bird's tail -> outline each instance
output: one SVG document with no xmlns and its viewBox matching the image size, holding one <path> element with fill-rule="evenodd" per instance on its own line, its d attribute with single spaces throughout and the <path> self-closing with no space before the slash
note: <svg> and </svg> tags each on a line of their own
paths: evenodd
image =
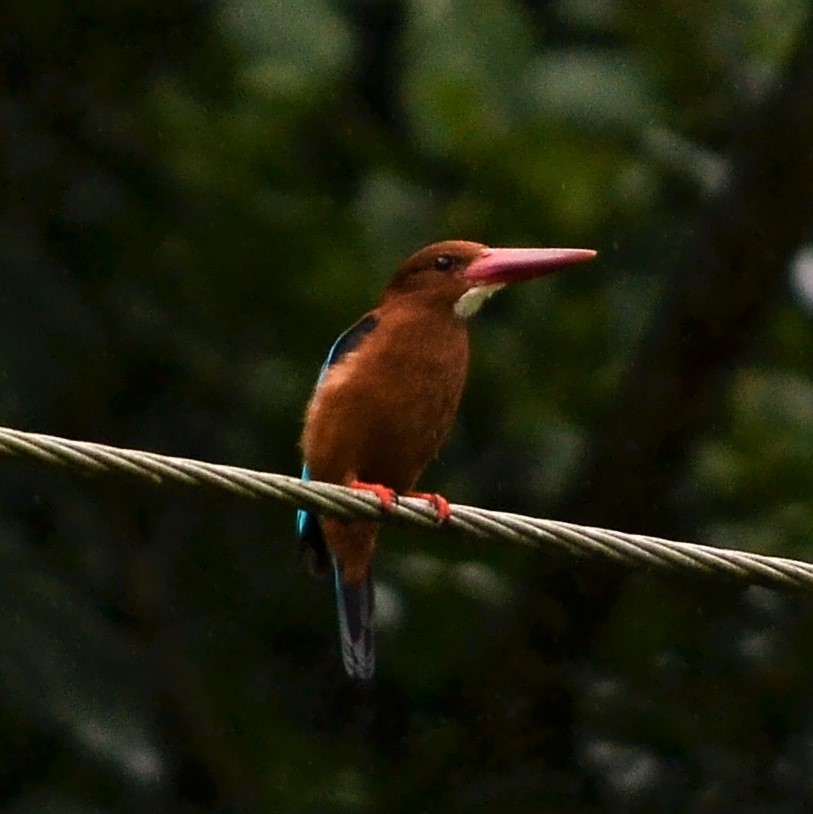
<svg viewBox="0 0 813 814">
<path fill-rule="evenodd" d="M 339 566 L 334 562 L 335 585 L 337 604 L 341 650 L 345 670 L 351 678 L 366 681 L 372 677 L 375 665 L 374 637 L 372 624 L 374 607 L 374 585 L 370 572 L 359 585 L 350 585 L 343 582 Z"/>
</svg>

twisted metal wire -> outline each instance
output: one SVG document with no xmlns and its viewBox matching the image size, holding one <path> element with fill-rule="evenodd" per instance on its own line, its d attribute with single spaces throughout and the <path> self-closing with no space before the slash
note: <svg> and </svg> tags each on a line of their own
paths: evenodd
<svg viewBox="0 0 813 814">
<path fill-rule="evenodd" d="M 371 493 L 332 484 L 218 464 L 4 428 L 0 427 L 0 452 L 10 456 L 28 456 L 90 474 L 104 474 L 118 471 L 160 484 L 170 480 L 186 485 L 209 485 L 246 497 L 279 500 L 292 505 L 347 518 L 387 519 L 391 518 L 426 527 L 438 527 L 437 511 L 428 502 L 415 498 L 400 497 L 391 512 L 383 512 L 379 499 Z M 525 545 L 545 551 L 554 550 L 582 558 L 604 558 L 629 568 L 639 567 L 676 573 L 683 572 L 782 589 L 813 591 L 813 564 L 795 560 L 670 540 L 453 504 L 451 518 L 443 525 L 484 540 Z"/>
</svg>

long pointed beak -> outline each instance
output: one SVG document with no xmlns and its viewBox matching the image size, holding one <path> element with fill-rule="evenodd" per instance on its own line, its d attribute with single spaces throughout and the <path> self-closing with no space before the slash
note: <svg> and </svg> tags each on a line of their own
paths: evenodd
<svg viewBox="0 0 813 814">
<path fill-rule="evenodd" d="M 471 262 L 463 273 L 464 279 L 476 285 L 507 284 L 535 278 L 573 264 L 584 262 L 595 257 L 598 252 L 587 249 L 560 248 L 486 248 Z"/>
</svg>

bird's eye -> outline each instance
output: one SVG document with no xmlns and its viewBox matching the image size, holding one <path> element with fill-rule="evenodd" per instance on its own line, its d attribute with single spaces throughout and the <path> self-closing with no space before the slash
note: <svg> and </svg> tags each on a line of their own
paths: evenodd
<svg viewBox="0 0 813 814">
<path fill-rule="evenodd" d="M 435 259 L 434 264 L 434 268 L 439 271 L 446 271 L 450 270 L 454 266 L 454 262 L 452 258 L 446 255 L 440 255 Z"/>
</svg>

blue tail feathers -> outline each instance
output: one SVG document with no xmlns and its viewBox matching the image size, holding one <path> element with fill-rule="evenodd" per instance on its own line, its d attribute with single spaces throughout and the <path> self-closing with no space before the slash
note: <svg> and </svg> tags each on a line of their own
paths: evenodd
<svg viewBox="0 0 813 814">
<path fill-rule="evenodd" d="M 342 581 L 340 567 L 333 560 L 341 653 L 346 672 L 352 678 L 363 681 L 369 680 L 373 675 L 375 664 L 374 640 L 372 624 L 374 605 L 374 584 L 370 574 L 359 586 L 347 585 Z M 302 553 L 314 573 L 323 574 L 330 568 L 331 561 L 317 515 L 301 508 L 296 516 L 296 531 Z M 302 472 L 302 479 L 309 480 L 309 472 L 306 464 Z"/>
<path fill-rule="evenodd" d="M 359 586 L 345 584 L 342 580 L 339 566 L 334 563 L 335 585 L 342 658 L 346 672 L 352 678 L 365 681 L 372 677 L 375 666 L 374 633 L 372 625 L 374 606 L 374 584 L 370 573 Z"/>
</svg>

